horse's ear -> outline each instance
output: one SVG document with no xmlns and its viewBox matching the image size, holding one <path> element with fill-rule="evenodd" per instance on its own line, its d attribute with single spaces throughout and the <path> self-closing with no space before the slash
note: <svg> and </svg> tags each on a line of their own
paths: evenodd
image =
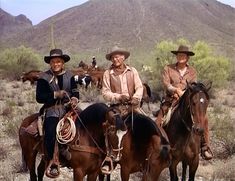
<svg viewBox="0 0 235 181">
<path fill-rule="evenodd" d="M 187 86 L 191 91 L 193 88 L 191 83 L 187 81 L 187 78 L 186 80 Z"/>
<path fill-rule="evenodd" d="M 209 91 L 211 89 L 212 85 L 212 81 L 210 81 L 206 83 L 205 86 L 207 91 Z"/>
</svg>

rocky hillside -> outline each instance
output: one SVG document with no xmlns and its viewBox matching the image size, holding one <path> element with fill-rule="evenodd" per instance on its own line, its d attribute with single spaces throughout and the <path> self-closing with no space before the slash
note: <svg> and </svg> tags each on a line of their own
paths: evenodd
<svg viewBox="0 0 235 181">
<path fill-rule="evenodd" d="M 16 34 L 20 33 L 29 28 L 32 27 L 32 22 L 24 15 L 13 16 L 6 12 L 0 8 L 0 40 L 5 39 L 6 39 L 10 38 Z"/>
<path fill-rule="evenodd" d="M 5 47 L 17 46 L 21 44 L 32 47 L 41 52 L 47 52 L 51 41 L 51 33 L 53 28 L 54 38 L 57 46 L 71 52 L 88 51 L 99 51 L 106 52 L 108 47 L 118 44 L 138 50 L 143 49 L 152 49 L 155 44 L 160 41 L 166 39 L 177 39 L 183 37 L 192 41 L 201 40 L 207 41 L 217 49 L 221 49 L 227 53 L 234 51 L 235 39 L 234 33 L 235 31 L 235 9 L 229 6 L 220 3 L 214 0 L 123 0 L 91 0 L 81 5 L 71 8 L 61 12 L 56 15 L 45 20 L 35 26 L 29 26 L 27 31 L 21 32 L 3 41 Z"/>
</svg>

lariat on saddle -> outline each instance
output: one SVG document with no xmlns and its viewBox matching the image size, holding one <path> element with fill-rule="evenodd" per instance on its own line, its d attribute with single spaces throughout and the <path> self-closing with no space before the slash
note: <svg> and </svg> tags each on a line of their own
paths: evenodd
<svg viewBox="0 0 235 181">
<path fill-rule="evenodd" d="M 56 135 L 57 141 L 61 144 L 66 144 L 72 141 L 74 138 L 76 134 L 76 130 L 75 121 L 77 117 L 77 115 L 76 113 L 73 109 L 65 115 L 58 123 L 56 129 Z"/>
</svg>

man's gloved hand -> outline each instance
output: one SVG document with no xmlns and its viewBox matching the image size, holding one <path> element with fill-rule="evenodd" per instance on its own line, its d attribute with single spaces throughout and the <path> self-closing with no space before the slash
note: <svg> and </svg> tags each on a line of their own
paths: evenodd
<svg viewBox="0 0 235 181">
<path fill-rule="evenodd" d="M 71 107 L 76 108 L 79 101 L 78 98 L 74 97 L 71 97 L 70 103 Z"/>
<path fill-rule="evenodd" d="M 130 97 L 125 95 L 121 95 L 120 98 L 120 102 L 123 103 L 127 103 L 130 99 Z"/>
<path fill-rule="evenodd" d="M 139 100 L 138 99 L 133 97 L 130 102 L 133 106 L 137 106 L 139 104 Z"/>
<path fill-rule="evenodd" d="M 54 91 L 54 97 L 57 98 L 61 99 L 64 98 L 65 94 L 66 96 L 66 91 L 62 90 L 58 91 Z"/>
</svg>

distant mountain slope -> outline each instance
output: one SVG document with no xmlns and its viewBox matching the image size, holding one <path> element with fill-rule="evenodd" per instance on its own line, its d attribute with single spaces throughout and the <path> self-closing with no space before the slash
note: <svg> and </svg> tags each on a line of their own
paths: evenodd
<svg viewBox="0 0 235 181">
<path fill-rule="evenodd" d="M 18 33 L 21 32 L 30 27 L 32 27 L 32 23 L 25 15 L 13 16 L 6 12 L 0 8 L 0 40 L 9 38 L 9 37 L 13 36 Z"/>
<path fill-rule="evenodd" d="M 91 0 L 86 3 L 66 10 L 56 15 L 45 20 L 36 26 L 30 27 L 24 32 L 4 41 L 4 46 L 16 46 L 23 44 L 30 46 L 41 52 L 48 52 L 51 36 L 51 27 L 53 27 L 54 36 L 57 46 L 71 52 L 88 51 L 103 51 L 117 43 L 130 48 L 141 49 L 145 49 L 152 48 L 158 42 L 165 39 L 176 39 L 182 37 L 193 41 L 200 40 L 205 40 L 217 48 L 223 50 L 225 49 L 234 50 L 235 44 L 235 9 L 229 6 L 221 4 L 215 0 Z"/>
</svg>

